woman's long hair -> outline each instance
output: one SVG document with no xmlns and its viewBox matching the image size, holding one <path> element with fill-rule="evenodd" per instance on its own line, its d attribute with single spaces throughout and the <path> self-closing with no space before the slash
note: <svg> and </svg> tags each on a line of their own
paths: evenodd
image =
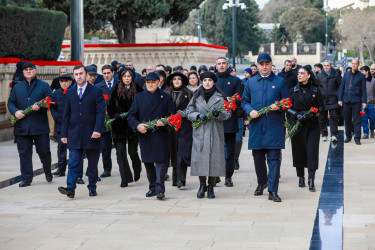
<svg viewBox="0 0 375 250">
<path fill-rule="evenodd" d="M 120 99 L 129 99 L 129 100 L 133 99 L 137 92 L 135 80 L 135 76 L 132 70 L 128 69 L 124 69 L 121 74 L 120 77 L 120 81 L 118 84 L 117 92 Z M 128 89 L 122 79 L 122 78 L 126 73 L 128 71 L 132 78 L 130 86 L 130 88 Z"/>
</svg>

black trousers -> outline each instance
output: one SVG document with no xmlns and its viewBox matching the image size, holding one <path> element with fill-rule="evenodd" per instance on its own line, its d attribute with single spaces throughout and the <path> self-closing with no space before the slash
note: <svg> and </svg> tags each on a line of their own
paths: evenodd
<svg viewBox="0 0 375 250">
<path fill-rule="evenodd" d="M 305 171 L 304 169 L 306 168 L 300 167 L 302 168 L 296 167 L 297 176 L 300 177 L 305 177 Z M 312 169 L 308 168 L 308 179 L 315 179 L 315 175 L 316 169 Z"/>
<path fill-rule="evenodd" d="M 113 139 L 116 149 L 117 160 L 119 167 L 120 174 L 122 183 L 129 183 L 133 182 L 133 177 L 129 164 L 127 157 L 127 152 L 126 145 L 128 141 L 128 153 L 132 162 L 132 166 L 133 170 L 135 176 L 140 174 L 141 170 L 141 161 L 138 154 L 138 143 L 136 139 L 128 139 L 125 138 L 121 139 Z"/>
<path fill-rule="evenodd" d="M 230 178 L 233 176 L 235 163 L 235 155 L 236 137 L 236 133 L 226 133 L 224 134 L 225 138 L 225 147 L 226 153 L 225 151 L 226 159 L 226 165 L 225 163 L 226 169 L 226 178 Z"/>
<path fill-rule="evenodd" d="M 64 172 L 66 171 L 67 161 L 67 144 L 62 143 L 61 140 L 61 133 L 57 132 L 56 134 L 56 138 L 58 143 L 57 151 L 58 161 L 57 168 Z"/>
<path fill-rule="evenodd" d="M 319 118 L 320 132 L 321 130 L 322 136 L 328 136 L 328 131 L 327 126 L 329 122 L 330 132 L 331 130 L 331 136 L 337 136 L 338 134 L 338 125 L 340 117 L 340 109 L 331 109 L 333 110 L 329 110 L 330 118 L 328 121 L 328 111 L 326 110 L 321 112 Z"/>
<path fill-rule="evenodd" d="M 20 161 L 20 167 L 22 180 L 31 183 L 33 178 L 33 166 L 32 162 L 33 146 L 33 141 L 36 148 L 37 155 L 38 154 L 42 164 L 45 174 L 51 174 L 51 161 L 50 142 L 49 135 L 47 132 L 46 134 L 36 135 L 29 135 L 23 136 L 21 135 L 17 135 L 17 148 L 19 153 Z"/>
<path fill-rule="evenodd" d="M 103 166 L 104 170 L 111 171 L 112 169 L 111 150 L 112 152 L 112 137 L 110 132 L 105 132 L 104 134 L 103 132 L 100 138 L 101 150 Z"/>
<path fill-rule="evenodd" d="M 147 176 L 149 183 L 149 190 L 152 190 L 157 192 L 165 193 L 165 183 L 164 185 L 165 179 L 165 175 L 167 172 L 168 167 L 169 163 L 167 162 L 165 163 L 144 163 L 146 168 Z"/>
<path fill-rule="evenodd" d="M 277 192 L 278 188 L 280 175 L 281 158 L 281 149 L 264 149 L 254 150 L 253 148 L 252 152 L 257 178 L 258 185 L 263 185 L 268 183 L 268 192 Z M 269 172 L 267 176 L 267 166 L 268 165 Z M 266 166 L 266 159 L 268 164 Z"/>
<path fill-rule="evenodd" d="M 186 178 L 187 168 L 188 166 L 180 155 L 178 155 L 177 158 L 177 181 L 182 181 L 184 183 L 186 182 Z"/>
<path fill-rule="evenodd" d="M 361 103 L 344 103 L 344 111 L 345 129 L 345 133 L 347 138 L 351 139 L 352 137 L 352 133 L 350 124 L 352 123 L 354 128 L 354 137 L 356 140 L 360 140 L 361 134 L 361 117 L 360 113 L 361 109 Z"/>
</svg>

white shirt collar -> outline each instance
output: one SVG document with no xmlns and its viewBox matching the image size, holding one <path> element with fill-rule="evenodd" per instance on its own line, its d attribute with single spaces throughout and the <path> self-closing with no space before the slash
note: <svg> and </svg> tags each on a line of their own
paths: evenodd
<svg viewBox="0 0 375 250">
<path fill-rule="evenodd" d="M 86 82 L 86 84 L 82 87 L 80 87 L 77 83 L 77 94 L 79 95 L 80 92 L 79 89 L 82 88 L 82 96 L 84 92 L 87 87 L 87 85 L 90 83 Z"/>
</svg>

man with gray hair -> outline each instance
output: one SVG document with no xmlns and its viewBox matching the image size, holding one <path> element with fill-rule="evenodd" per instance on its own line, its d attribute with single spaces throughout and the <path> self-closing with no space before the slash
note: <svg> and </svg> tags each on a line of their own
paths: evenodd
<svg viewBox="0 0 375 250">
<path fill-rule="evenodd" d="M 322 141 L 327 141 L 328 132 L 327 128 L 328 122 L 328 113 L 329 115 L 329 123 L 331 134 L 331 142 L 337 142 L 338 129 L 338 125 L 340 114 L 340 107 L 338 103 L 338 94 L 341 83 L 341 75 L 337 71 L 333 69 L 330 61 L 326 60 L 323 64 L 323 71 L 316 76 L 323 98 L 325 110 L 320 112 L 319 120 L 321 133 L 322 133 Z"/>
<path fill-rule="evenodd" d="M 367 104 L 366 80 L 365 75 L 358 71 L 359 65 L 359 61 L 357 58 L 352 60 L 352 70 L 345 72 L 342 81 L 340 88 L 338 102 L 339 106 L 344 106 L 344 110 L 345 130 L 346 138 L 344 142 L 347 143 L 351 141 L 352 137 L 352 133 L 350 124 L 353 120 L 354 132 L 354 140 L 357 145 L 361 145 L 360 141 L 361 135 L 361 117 L 360 113 L 361 109 L 361 102 L 362 104 L 362 109 L 366 108 Z"/>
</svg>

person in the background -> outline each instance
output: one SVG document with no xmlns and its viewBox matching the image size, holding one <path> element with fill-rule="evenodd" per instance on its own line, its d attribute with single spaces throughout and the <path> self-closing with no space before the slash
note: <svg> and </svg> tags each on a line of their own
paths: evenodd
<svg viewBox="0 0 375 250">
<path fill-rule="evenodd" d="M 19 153 L 21 174 L 22 181 L 19 185 L 19 187 L 25 187 L 31 185 L 33 178 L 33 165 L 32 161 L 33 145 L 35 145 L 37 154 L 38 154 L 43 166 L 43 168 L 47 182 L 52 182 L 53 177 L 51 173 L 51 157 L 49 135 L 50 131 L 47 114 L 47 109 L 38 107 L 35 103 L 51 95 L 51 90 L 49 84 L 36 78 L 36 68 L 34 64 L 30 62 L 25 62 L 23 65 L 23 72 L 25 79 L 13 87 L 8 102 L 8 109 L 11 114 L 12 115 L 19 119 L 14 126 L 14 133 L 16 137 L 17 147 Z M 32 106 L 33 112 L 26 116 L 21 112 L 30 106 Z"/>
<path fill-rule="evenodd" d="M 159 84 L 159 86 L 158 86 L 161 90 L 165 91 L 169 86 L 167 80 L 166 82 L 167 77 L 165 73 L 165 71 L 161 70 L 157 70 L 154 72 L 158 74 L 160 79 Z"/>
<path fill-rule="evenodd" d="M 201 75 L 203 73 L 208 71 L 208 69 L 206 65 L 201 65 L 198 70 L 198 74 Z"/>
<path fill-rule="evenodd" d="M 168 76 L 168 75 L 172 73 L 172 67 L 168 65 L 165 67 L 165 71 L 167 78 Z"/>
<path fill-rule="evenodd" d="M 252 77 L 256 76 L 258 73 L 258 68 L 256 64 L 252 64 L 250 67 L 252 71 Z"/>
<path fill-rule="evenodd" d="M 268 187 L 269 196 L 268 199 L 277 202 L 281 202 L 281 198 L 278 195 L 278 190 L 280 173 L 281 159 L 281 149 L 285 149 L 285 138 L 284 115 L 274 103 L 289 96 L 289 95 L 284 79 L 273 74 L 272 69 L 272 60 L 269 54 L 263 53 L 257 57 L 259 72 L 257 76 L 250 78 L 245 87 L 242 99 L 242 107 L 245 113 L 251 116 L 252 119 L 250 123 L 249 134 L 249 143 L 248 148 L 252 150 L 258 185 L 254 193 L 255 196 L 262 195 L 264 189 Z M 271 112 L 266 115 L 259 116 L 258 111 L 263 108 L 271 105 Z M 267 175 L 267 165 L 269 170 Z"/>
<path fill-rule="evenodd" d="M 344 107 L 345 130 L 346 138 L 344 141 L 346 143 L 350 142 L 352 138 L 352 133 L 350 124 L 353 120 L 354 134 L 354 140 L 357 145 L 361 145 L 360 141 L 361 137 L 361 117 L 360 113 L 361 109 L 361 102 L 362 104 L 362 108 L 365 109 L 367 105 L 366 79 L 364 74 L 358 71 L 359 65 L 359 59 L 352 59 L 352 70 L 345 72 L 344 76 L 343 76 L 340 88 L 338 102 L 339 105 Z"/>
<path fill-rule="evenodd" d="M 14 86 L 20 82 L 24 80 L 25 80 L 23 73 L 23 63 L 24 63 L 23 61 L 19 61 L 16 65 L 16 71 L 14 75 L 13 76 L 10 88 L 13 89 Z"/>
<path fill-rule="evenodd" d="M 374 138 L 375 120 L 375 111 L 374 107 L 375 101 L 375 78 L 371 75 L 369 66 L 364 66 L 360 68 L 361 72 L 365 75 L 366 79 L 367 102 L 367 106 L 364 109 L 365 114 L 363 115 L 362 116 L 362 125 L 364 136 L 363 134 L 362 139 L 368 139 L 370 134 L 371 138 Z"/>
<path fill-rule="evenodd" d="M 252 71 L 251 68 L 246 68 L 244 71 L 244 76 L 245 76 L 242 80 L 243 84 L 247 84 L 245 83 L 250 79 L 252 75 Z"/>
<path fill-rule="evenodd" d="M 94 85 L 96 80 L 97 76 L 96 68 L 92 66 L 86 66 L 87 78 L 86 77 L 87 82 L 93 85 Z"/>
<path fill-rule="evenodd" d="M 190 67 L 190 72 L 197 72 L 197 67 L 193 65 L 193 66 Z"/>
<path fill-rule="evenodd" d="M 272 65 L 272 71 L 275 75 L 277 73 L 276 70 L 277 72 L 276 65 Z"/>
<path fill-rule="evenodd" d="M 187 88 L 194 93 L 198 90 L 201 85 L 200 86 L 200 82 L 199 77 L 197 72 L 193 71 L 191 71 L 190 73 L 189 71 L 188 78 L 189 83 L 187 87 Z"/>
<path fill-rule="evenodd" d="M 372 77 L 375 77 L 375 64 L 372 64 L 370 68 L 370 70 Z"/>
<path fill-rule="evenodd" d="M 318 63 L 314 65 L 314 71 L 315 75 L 317 75 L 323 71 L 323 65 L 320 63 Z"/>
<path fill-rule="evenodd" d="M 104 79 L 103 75 L 102 75 L 98 73 L 97 72 L 97 66 L 98 65 L 94 64 L 89 65 L 94 68 L 94 70 L 96 73 L 96 78 L 94 84 L 95 85 L 104 80 Z"/>
<path fill-rule="evenodd" d="M 285 60 L 284 63 L 284 67 L 280 73 L 279 72 L 278 76 L 284 79 L 288 90 L 289 90 L 295 86 L 296 86 L 298 82 L 297 77 L 297 73 L 293 71 L 292 70 L 292 62 L 289 60 Z"/>
<path fill-rule="evenodd" d="M 187 76 L 189 72 L 187 69 L 183 69 L 182 72 L 186 77 L 187 77 Z"/>
<path fill-rule="evenodd" d="M 235 76 L 236 76 L 237 73 L 235 68 L 232 68 L 232 72 L 231 70 L 230 75 Z"/>
<path fill-rule="evenodd" d="M 214 66 L 210 66 L 209 68 L 209 72 L 211 72 L 215 73 L 215 67 Z"/>
<path fill-rule="evenodd" d="M 52 83 L 51 84 L 51 90 L 53 91 L 61 88 L 60 83 L 60 76 L 63 75 L 67 74 L 67 68 L 65 67 L 60 67 L 59 70 L 59 76 L 53 79 Z"/>
<path fill-rule="evenodd" d="M 146 69 L 145 67 L 142 71 L 142 77 L 145 77 L 147 75 L 146 70 Z"/>
<path fill-rule="evenodd" d="M 132 62 L 130 61 L 126 61 L 125 64 L 125 68 L 129 68 L 132 69 L 135 75 L 135 79 L 136 83 L 141 77 L 142 79 L 142 75 L 136 72 L 136 71 Z"/>
<path fill-rule="evenodd" d="M 61 138 L 61 128 L 63 115 L 66 104 L 66 92 L 70 87 L 74 79 L 68 74 L 64 74 L 59 77 L 60 78 L 59 82 L 61 87 L 52 93 L 51 99 L 57 103 L 51 107 L 51 113 L 55 123 L 54 130 L 56 134 L 57 144 L 58 142 L 57 153 L 58 161 L 57 166 L 57 170 L 52 174 L 58 176 L 65 176 L 66 169 L 67 163 L 67 148 L 66 144 L 62 143 Z"/>
<path fill-rule="evenodd" d="M 297 63 L 297 58 L 295 57 L 291 57 L 290 59 L 292 66 L 291 70 L 297 74 L 298 74 L 298 72 L 299 68 L 303 67 Z"/>
</svg>

